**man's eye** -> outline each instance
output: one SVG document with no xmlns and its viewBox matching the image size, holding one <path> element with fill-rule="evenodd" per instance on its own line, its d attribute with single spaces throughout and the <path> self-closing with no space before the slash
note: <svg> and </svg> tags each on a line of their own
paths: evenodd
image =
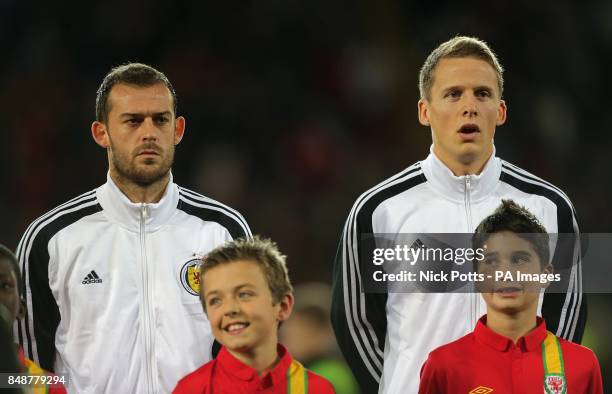
<svg viewBox="0 0 612 394">
<path fill-rule="evenodd" d="M 476 91 L 476 96 L 479 97 L 490 97 L 491 95 L 491 93 L 487 90 L 481 90 L 477 92 Z"/>
<path fill-rule="evenodd" d="M 240 292 L 239 294 L 239 298 L 243 299 L 250 298 L 253 294 L 250 292 Z"/>
<path fill-rule="evenodd" d="M 129 118 L 131 119 L 127 119 L 126 122 L 127 123 L 130 125 L 137 125 L 141 123 L 141 120 L 137 118 Z"/>
<path fill-rule="evenodd" d="M 208 305 L 210 306 L 214 306 L 219 304 L 220 303 L 220 299 L 218 298 L 212 298 L 208 300 Z"/>
<path fill-rule="evenodd" d="M 155 122 L 159 124 L 164 124 L 168 122 L 170 120 L 167 117 L 163 116 L 158 116 L 160 117 L 155 117 Z"/>
<path fill-rule="evenodd" d="M 447 92 L 446 97 L 451 98 L 459 98 L 461 94 L 460 92 L 456 90 L 452 90 L 452 91 Z"/>
</svg>

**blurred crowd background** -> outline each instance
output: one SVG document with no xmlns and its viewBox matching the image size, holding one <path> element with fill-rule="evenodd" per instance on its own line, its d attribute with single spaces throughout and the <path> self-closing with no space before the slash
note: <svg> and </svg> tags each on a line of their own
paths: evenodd
<svg viewBox="0 0 612 394">
<path fill-rule="evenodd" d="M 574 2 L 567 1 L 457 2 L 274 0 L 234 2 L 146 1 L 99 1 L 86 6 L 76 2 L 38 4 L 14 0 L 0 0 L 0 105 L 3 123 L 0 142 L 0 242 L 14 249 L 29 222 L 51 208 L 106 181 L 106 153 L 91 140 L 89 128 L 94 116 L 95 91 L 109 68 L 128 61 L 146 62 L 165 72 L 177 90 L 179 113 L 187 118 L 187 134 L 178 149 L 173 172 L 176 182 L 241 210 L 255 232 L 274 238 L 288 258 L 294 283 L 330 282 L 332 262 L 344 220 L 358 194 L 427 155 L 431 141 L 430 130 L 417 124 L 417 72 L 428 53 L 440 43 L 457 34 L 474 35 L 490 43 L 506 69 L 505 99 L 508 106 L 508 122 L 498 130 L 495 138 L 498 155 L 563 188 L 575 204 L 582 232 L 612 232 L 610 153 L 612 146 L 610 92 L 612 85 L 612 2 L 601 0 Z M 612 324 L 612 301 L 609 295 L 590 295 L 589 323 L 585 343 L 593 348 L 604 365 L 604 379 L 612 373 L 609 328 Z"/>
</svg>

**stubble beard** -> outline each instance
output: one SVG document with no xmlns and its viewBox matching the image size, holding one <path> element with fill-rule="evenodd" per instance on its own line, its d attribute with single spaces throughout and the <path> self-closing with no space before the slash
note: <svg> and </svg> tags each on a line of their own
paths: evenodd
<svg viewBox="0 0 612 394">
<path fill-rule="evenodd" d="M 174 155 L 174 146 L 171 145 L 165 155 L 160 151 L 159 161 L 156 165 L 154 160 L 149 159 L 139 164 L 136 163 L 137 157 L 132 153 L 124 154 L 117 150 L 111 141 L 110 148 L 112 152 L 111 159 L 112 165 L 118 177 L 128 182 L 135 184 L 140 187 L 147 187 L 164 179 L 168 174 L 172 167 Z"/>
</svg>

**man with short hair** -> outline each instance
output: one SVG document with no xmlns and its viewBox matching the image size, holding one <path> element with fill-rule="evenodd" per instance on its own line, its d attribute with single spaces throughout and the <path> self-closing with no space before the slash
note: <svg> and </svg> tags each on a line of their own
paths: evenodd
<svg viewBox="0 0 612 394">
<path fill-rule="evenodd" d="M 496 127 L 506 121 L 506 103 L 502 100 L 503 84 L 503 69 L 490 48 L 481 40 L 468 37 L 455 37 L 439 46 L 430 54 L 421 70 L 419 84 L 421 97 L 417 104 L 420 123 L 431 128 L 432 144 L 429 156 L 364 193 L 356 201 L 345 225 L 334 268 L 333 282 L 332 319 L 338 343 L 365 393 L 413 393 L 417 391 L 420 367 L 431 350 L 467 334 L 486 309 L 477 294 L 401 293 L 378 294 L 363 292 L 364 283 L 372 278 L 372 234 L 472 233 L 476 225 L 499 205 L 502 198 L 509 198 L 526 207 L 537 216 L 550 233 L 578 233 L 578 226 L 571 202 L 561 190 L 519 168 L 496 157 L 493 139 Z M 551 330 L 561 337 L 579 342 L 583 332 L 586 316 L 581 288 L 579 243 L 575 243 L 576 252 L 557 246 L 552 264 L 571 268 L 566 294 L 546 294 L 541 310 Z"/>
<path fill-rule="evenodd" d="M 177 102 L 173 87 L 164 74 L 147 65 L 132 63 L 114 68 L 104 79 L 98 91 L 96 102 L 96 119 L 90 128 L 95 142 L 107 151 L 109 170 L 105 184 L 54 209 L 34 221 L 27 229 L 18 247 L 18 256 L 24 279 L 27 316 L 16 333 L 27 355 L 46 369 L 69 376 L 68 391 L 74 393 L 146 393 L 169 392 L 180 378 L 211 358 L 213 338 L 199 302 L 199 257 L 231 239 L 251 235 L 248 225 L 240 214 L 225 205 L 181 187 L 173 182 L 171 170 L 176 145 L 183 139 L 186 119 L 176 114 Z"/>
</svg>

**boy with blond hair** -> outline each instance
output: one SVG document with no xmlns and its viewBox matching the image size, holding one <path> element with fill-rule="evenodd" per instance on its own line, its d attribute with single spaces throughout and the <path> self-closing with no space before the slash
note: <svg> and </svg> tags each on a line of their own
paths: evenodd
<svg viewBox="0 0 612 394">
<path fill-rule="evenodd" d="M 480 223 L 473 237 L 473 249 L 484 249 L 484 259 L 474 262 L 476 271 L 486 280 L 479 283 L 483 298 L 487 306 L 487 314 L 480 318 L 473 332 L 455 341 L 440 347 L 431 352 L 421 371 L 419 394 L 468 393 L 523 393 L 554 394 L 577 393 L 602 394 L 603 390 L 599 364 L 595 355 L 590 349 L 560 338 L 547 330 L 545 320 L 537 315 L 539 293 L 555 276 L 550 262 L 549 237 L 539 220 L 526 209 L 510 200 L 504 200 L 495 212 Z M 526 277 L 540 280 L 525 280 Z"/>
<path fill-rule="evenodd" d="M 293 359 L 285 347 L 278 343 L 278 326 L 290 316 L 294 302 L 293 291 L 288 274 L 285 258 L 271 240 L 256 237 L 252 239 L 238 239 L 214 250 L 205 257 L 200 268 L 200 300 L 210 323 L 212 333 L 222 347 L 216 358 L 180 380 L 173 392 L 177 394 L 188 393 L 222 394 L 251 393 L 310 393 L 325 394 L 335 392 L 330 383 L 323 378 L 307 370 L 297 361 Z"/>
</svg>

